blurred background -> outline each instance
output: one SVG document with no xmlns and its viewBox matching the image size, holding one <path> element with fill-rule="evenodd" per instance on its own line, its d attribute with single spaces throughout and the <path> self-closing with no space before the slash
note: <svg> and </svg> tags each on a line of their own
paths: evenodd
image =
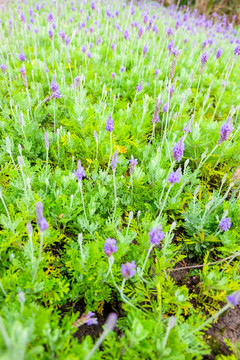
<svg viewBox="0 0 240 360">
<path fill-rule="evenodd" d="M 240 0 L 164 0 L 164 4 L 167 6 L 174 4 L 178 4 L 179 6 L 188 5 L 191 7 L 194 7 L 198 9 L 199 13 L 203 14 L 203 13 L 207 15 L 208 16 L 213 14 L 216 13 L 220 15 L 227 15 L 227 16 L 230 21 L 235 14 L 236 18 L 234 21 L 235 25 L 239 25 L 240 23 Z M 158 2 L 162 2 L 162 0 L 157 0 Z"/>
</svg>

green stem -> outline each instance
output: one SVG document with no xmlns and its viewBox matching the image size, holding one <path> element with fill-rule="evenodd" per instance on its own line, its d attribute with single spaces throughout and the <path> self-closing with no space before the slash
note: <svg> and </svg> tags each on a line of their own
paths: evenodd
<svg viewBox="0 0 240 360">
<path fill-rule="evenodd" d="M 216 318 L 220 316 L 220 315 L 231 307 L 231 304 L 227 303 L 229 304 L 227 304 L 215 314 L 207 320 L 201 325 L 198 328 L 191 331 L 192 334 L 202 330 L 204 328 Z"/>
</svg>

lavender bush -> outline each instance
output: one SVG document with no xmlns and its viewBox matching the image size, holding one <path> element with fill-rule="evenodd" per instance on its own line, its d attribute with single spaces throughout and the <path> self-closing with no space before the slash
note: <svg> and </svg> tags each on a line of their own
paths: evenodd
<svg viewBox="0 0 240 360">
<path fill-rule="evenodd" d="M 164 7 L 163 2 L 137 1 L 132 2 L 91 0 L 68 1 L 13 1 L 1 12 L 0 27 L 1 50 L 0 55 L 0 133 L 1 139 L 0 182 L 0 352 L 3 359 L 193 359 L 202 359 L 213 355 L 209 338 L 203 334 L 216 318 L 226 315 L 230 311 L 236 315 L 239 302 L 240 210 L 240 123 L 239 119 L 240 31 L 224 15 L 208 18 L 184 6 Z M 232 344 L 227 332 L 216 339 L 227 338 L 217 348 L 227 348 L 226 353 L 237 357 L 238 344 Z M 217 359 L 225 356 L 220 350 Z"/>
</svg>

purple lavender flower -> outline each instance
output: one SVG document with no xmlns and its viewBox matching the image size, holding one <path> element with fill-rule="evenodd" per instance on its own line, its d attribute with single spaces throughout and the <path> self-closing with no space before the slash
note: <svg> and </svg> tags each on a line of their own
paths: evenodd
<svg viewBox="0 0 240 360">
<path fill-rule="evenodd" d="M 119 163 L 118 159 L 117 155 L 118 157 L 118 151 L 115 151 L 113 155 L 111 163 L 112 171 L 115 172 L 116 170 L 117 163 Z"/>
<path fill-rule="evenodd" d="M 112 79 L 113 79 L 117 76 L 116 75 L 113 71 L 111 74 Z"/>
<path fill-rule="evenodd" d="M 94 1 L 92 1 L 91 4 L 91 8 L 93 11 L 96 7 Z"/>
<path fill-rule="evenodd" d="M 131 262 L 126 262 L 126 264 L 122 264 L 121 266 L 121 270 L 122 276 L 126 279 L 127 279 L 134 276 L 136 272 L 136 269 L 135 271 L 136 265 L 134 260 L 130 263 Z"/>
<path fill-rule="evenodd" d="M 133 158 L 135 157 L 132 155 L 131 154 L 131 159 L 129 160 L 130 166 L 129 172 L 131 176 L 133 174 L 135 167 L 138 163 L 138 160 Z"/>
<path fill-rule="evenodd" d="M 180 161 L 183 156 L 184 150 L 184 137 L 181 137 L 179 141 L 175 143 L 173 150 L 173 156 L 176 161 Z"/>
<path fill-rule="evenodd" d="M 169 54 L 171 54 L 172 51 L 174 47 L 174 42 L 175 41 L 171 40 L 168 45 Z"/>
<path fill-rule="evenodd" d="M 148 46 L 145 44 L 143 48 L 143 56 L 145 56 L 148 51 Z"/>
<path fill-rule="evenodd" d="M 51 88 L 52 92 L 55 92 L 59 90 L 59 86 L 55 78 L 55 76 L 54 74 L 51 84 Z"/>
<path fill-rule="evenodd" d="M 36 205 L 36 213 L 37 221 L 39 228 L 41 232 L 45 231 L 48 227 L 48 224 L 46 220 L 43 215 L 43 207 L 42 203 L 38 202 Z"/>
<path fill-rule="evenodd" d="M 204 52 L 201 57 L 201 63 L 204 64 L 208 61 L 208 58 L 209 56 L 207 52 Z"/>
<path fill-rule="evenodd" d="M 93 318 L 91 317 L 95 315 L 95 313 L 94 313 L 90 311 L 89 311 L 86 317 L 86 320 L 85 321 L 87 325 L 90 325 L 88 326 L 95 324 L 93 325 L 98 324 L 98 322 L 97 318 Z"/>
<path fill-rule="evenodd" d="M 20 17 L 21 21 L 25 23 L 26 21 L 26 20 L 25 16 L 23 12 L 21 12 Z"/>
<path fill-rule="evenodd" d="M 204 49 L 207 45 L 208 42 L 206 41 L 208 40 L 204 40 L 202 44 L 202 49 Z"/>
<path fill-rule="evenodd" d="M 221 57 L 222 53 L 223 52 L 221 48 L 219 48 L 216 52 L 216 58 L 219 59 Z"/>
<path fill-rule="evenodd" d="M 190 119 L 190 120 L 187 126 L 184 126 L 183 130 L 186 136 L 188 133 L 191 133 L 191 127 L 193 122 L 194 116 Z"/>
<path fill-rule="evenodd" d="M 234 55 L 236 55 L 240 56 L 240 45 L 237 45 L 235 49 L 234 50 Z"/>
<path fill-rule="evenodd" d="M 21 66 L 20 69 L 21 74 L 24 76 L 26 75 L 26 70 L 24 66 Z"/>
<path fill-rule="evenodd" d="M 174 91 L 174 85 L 171 85 L 169 90 L 170 96 L 170 100 Z"/>
<path fill-rule="evenodd" d="M 59 31 L 59 35 L 62 39 L 63 40 L 64 40 L 66 36 L 64 31 Z"/>
<path fill-rule="evenodd" d="M 69 45 L 70 41 L 70 37 L 67 35 L 65 39 L 65 44 L 68 45 Z"/>
<path fill-rule="evenodd" d="M 167 35 L 169 36 L 173 35 L 173 30 L 170 28 L 168 28 L 167 31 Z"/>
<path fill-rule="evenodd" d="M 159 73 L 161 71 L 157 68 L 156 68 L 154 73 L 155 75 L 156 78 Z"/>
<path fill-rule="evenodd" d="M 114 127 L 114 121 L 111 114 L 110 114 L 106 122 L 106 131 L 109 131 L 111 133 L 113 131 Z"/>
<path fill-rule="evenodd" d="M 179 168 L 178 167 L 177 171 L 174 172 L 174 171 L 170 174 L 167 180 L 171 185 L 176 184 L 174 183 L 179 183 L 181 178 L 181 169 Z"/>
<path fill-rule="evenodd" d="M 127 69 L 123 66 L 121 66 L 120 71 L 123 72 Z"/>
<path fill-rule="evenodd" d="M 174 57 L 177 57 L 180 53 L 181 50 L 180 50 L 176 47 L 175 46 L 172 50 L 172 55 L 173 53 Z"/>
<path fill-rule="evenodd" d="M 111 43 L 111 48 L 114 52 L 116 48 L 116 45 L 113 43 Z"/>
<path fill-rule="evenodd" d="M 77 88 L 80 86 L 80 76 L 76 76 L 78 77 L 75 77 L 74 82 L 74 87 Z"/>
<path fill-rule="evenodd" d="M 112 254 L 116 252 L 118 248 L 116 244 L 117 244 L 116 240 L 109 237 L 109 238 L 106 239 L 104 246 L 104 251 L 109 257 L 113 255 Z"/>
<path fill-rule="evenodd" d="M 97 38 L 96 44 L 97 46 L 101 44 L 99 43 L 102 43 L 102 39 L 101 36 L 98 40 Z"/>
<path fill-rule="evenodd" d="M 165 114 L 168 110 L 168 104 L 166 103 L 164 104 L 163 105 L 162 109 Z"/>
<path fill-rule="evenodd" d="M 0 66 L 0 67 L 3 72 L 4 74 L 5 72 L 7 68 L 7 67 L 3 62 Z"/>
<path fill-rule="evenodd" d="M 232 225 L 231 220 L 229 217 L 225 217 L 220 221 L 219 228 L 223 231 L 228 231 L 230 229 L 231 225 Z"/>
<path fill-rule="evenodd" d="M 48 23 L 49 21 L 50 23 L 53 22 L 54 18 L 52 13 L 50 12 L 47 17 L 46 19 Z"/>
<path fill-rule="evenodd" d="M 92 56 L 91 52 L 89 51 L 87 54 L 88 58 L 91 58 Z"/>
<path fill-rule="evenodd" d="M 126 29 L 123 34 L 125 40 L 129 40 L 130 38 L 129 31 Z"/>
<path fill-rule="evenodd" d="M 237 291 L 227 296 L 227 300 L 231 305 L 236 306 L 240 303 L 240 291 Z"/>
<path fill-rule="evenodd" d="M 50 38 L 51 40 L 52 38 L 54 33 L 53 30 L 49 29 L 48 34 Z"/>
<path fill-rule="evenodd" d="M 23 52 L 22 53 L 22 49 L 18 56 L 20 61 L 24 62 L 25 60 L 26 62 L 26 58 Z"/>
<path fill-rule="evenodd" d="M 232 124 L 231 123 L 232 118 L 233 117 L 229 116 L 226 123 L 223 123 L 223 124 L 220 129 L 220 137 L 218 141 L 218 144 L 220 144 L 225 141 L 229 139 L 228 138 L 230 134 L 234 128 Z"/>
<path fill-rule="evenodd" d="M 164 232 L 162 231 L 162 227 L 160 224 L 155 228 L 151 229 L 150 233 L 149 231 L 150 243 L 154 245 L 156 244 L 159 245 L 160 241 L 164 239 Z"/>
<path fill-rule="evenodd" d="M 85 53 L 86 53 L 87 48 L 86 47 L 84 44 L 81 48 L 82 52 Z"/>
<path fill-rule="evenodd" d="M 74 170 L 74 175 L 77 177 L 78 181 L 79 181 L 83 180 L 84 176 L 85 178 L 86 176 L 84 169 L 81 165 L 81 161 L 79 159 L 78 161 L 77 168 L 78 169 Z"/>
<path fill-rule="evenodd" d="M 136 87 L 137 92 L 143 91 L 142 90 L 142 82 L 143 84 L 142 80 Z"/>
</svg>

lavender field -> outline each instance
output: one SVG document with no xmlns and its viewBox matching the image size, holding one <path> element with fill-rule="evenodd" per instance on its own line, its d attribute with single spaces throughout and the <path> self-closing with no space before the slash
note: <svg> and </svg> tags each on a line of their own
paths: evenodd
<svg viewBox="0 0 240 360">
<path fill-rule="evenodd" d="M 0 11 L 0 134 L 1 138 L 0 177 L 0 360 L 68 360 L 109 359 L 228 360 L 240 359 L 240 144 L 240 32 L 233 19 L 215 14 L 208 18 L 185 6 L 164 7 L 161 2 L 138 1 L 124 2 L 119 0 L 37 1 L 9 1 Z"/>
</svg>

